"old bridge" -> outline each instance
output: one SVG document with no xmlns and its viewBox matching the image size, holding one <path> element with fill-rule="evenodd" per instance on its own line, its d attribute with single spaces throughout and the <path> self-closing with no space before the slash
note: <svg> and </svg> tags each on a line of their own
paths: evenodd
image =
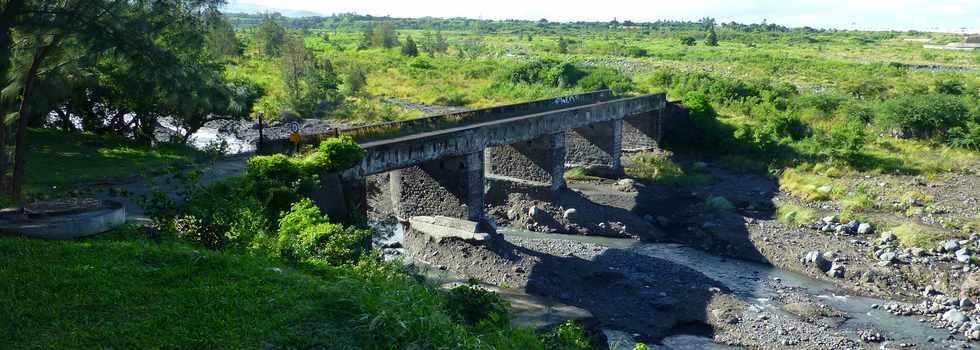
<svg viewBox="0 0 980 350">
<path fill-rule="evenodd" d="M 337 134 L 351 135 L 367 152 L 360 164 L 341 174 L 325 174 L 322 192 L 313 199 L 332 216 L 367 212 L 367 176 L 388 173 L 390 200 L 400 219 L 423 215 L 440 215 L 480 222 L 484 219 L 485 180 L 487 176 L 499 176 L 548 183 L 554 192 L 564 189 L 565 166 L 580 166 L 600 170 L 613 175 L 622 174 L 621 154 L 623 149 L 654 148 L 664 132 L 662 127 L 668 106 L 664 93 L 618 99 L 608 91 L 595 92 L 396 122 L 345 129 L 322 135 L 304 135 L 304 142 L 312 143 Z"/>
</svg>

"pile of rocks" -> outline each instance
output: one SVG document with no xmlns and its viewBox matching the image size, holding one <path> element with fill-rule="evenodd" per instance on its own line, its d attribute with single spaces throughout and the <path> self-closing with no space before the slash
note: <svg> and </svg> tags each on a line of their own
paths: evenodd
<svg viewBox="0 0 980 350">
<path fill-rule="evenodd" d="M 974 303 L 970 298 L 958 298 L 945 296 L 928 288 L 925 292 L 927 299 L 917 304 L 893 303 L 883 306 L 884 310 L 894 315 L 903 316 L 920 316 L 927 317 L 919 320 L 924 322 L 929 321 L 934 327 L 947 329 L 953 332 L 963 334 L 968 340 L 980 340 L 980 316 Z M 873 308 L 878 307 L 874 304 Z"/>
<path fill-rule="evenodd" d="M 846 271 L 846 266 L 847 258 L 832 252 L 809 251 L 801 260 L 804 265 L 816 268 L 823 272 L 830 277 L 839 278 L 844 278 Z"/>
<path fill-rule="evenodd" d="M 905 248 L 901 247 L 896 236 L 891 232 L 884 232 L 876 242 L 862 242 L 871 248 L 874 256 L 878 258 L 880 265 L 885 266 L 902 263 L 909 264 L 930 264 L 940 262 L 955 262 L 950 267 L 957 270 L 961 269 L 965 272 L 980 269 L 977 265 L 975 257 L 976 249 L 980 244 L 980 238 L 976 234 L 971 235 L 970 239 L 962 240 L 955 239 L 945 241 L 931 249 L 927 249 L 919 247 Z"/>
<path fill-rule="evenodd" d="M 873 232 L 873 226 L 868 223 L 862 223 L 856 220 L 852 220 L 846 223 L 842 223 L 837 215 L 832 215 L 823 218 L 811 226 L 811 228 L 824 232 L 833 233 L 836 235 L 848 235 L 869 234 Z"/>
</svg>

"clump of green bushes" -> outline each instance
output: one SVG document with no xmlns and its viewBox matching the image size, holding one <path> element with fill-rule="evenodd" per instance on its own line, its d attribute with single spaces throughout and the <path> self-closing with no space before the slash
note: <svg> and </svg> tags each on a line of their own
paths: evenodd
<svg viewBox="0 0 980 350">
<path fill-rule="evenodd" d="M 515 67 L 506 72 L 502 76 L 502 82 L 513 84 L 537 84 L 560 88 L 578 87 L 584 90 L 598 90 L 609 89 L 618 94 L 625 94 L 633 91 L 635 87 L 633 81 L 616 69 L 605 67 L 587 67 L 581 68 L 573 64 L 550 59 L 544 59 L 529 62 Z"/>
<path fill-rule="evenodd" d="M 884 103 L 880 121 L 885 126 L 891 128 L 898 134 L 906 137 L 929 138 L 946 134 L 952 127 L 963 127 L 969 120 L 967 116 L 969 110 L 961 98 L 952 95 L 939 93 L 922 94 L 901 96 Z"/>
</svg>

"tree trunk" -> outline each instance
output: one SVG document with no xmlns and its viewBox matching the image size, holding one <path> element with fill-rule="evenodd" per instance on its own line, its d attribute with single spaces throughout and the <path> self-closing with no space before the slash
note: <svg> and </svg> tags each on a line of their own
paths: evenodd
<svg viewBox="0 0 980 350">
<path fill-rule="evenodd" d="M 25 78 L 25 83 L 19 111 L 16 135 L 14 158 L 14 169 L 11 192 L 11 197 L 16 203 L 21 204 L 26 162 L 26 149 L 27 145 L 26 136 L 29 123 L 30 112 L 29 109 L 30 100 L 38 69 L 49 51 L 53 43 L 39 48 L 34 57 L 30 68 Z"/>
<path fill-rule="evenodd" d="M 0 77 L 7 77 L 11 64 L 11 59 L 12 35 L 11 31 L 16 22 L 17 18 L 15 18 L 21 14 L 26 0 L 9 0 L 3 8 L 0 8 Z M 0 193 L 5 193 L 10 190 L 10 181 L 7 175 L 9 167 L 9 158 L 7 152 L 7 146 L 9 142 L 9 129 L 3 119 L 7 112 L 8 105 L 5 103 L 0 106 Z"/>
</svg>

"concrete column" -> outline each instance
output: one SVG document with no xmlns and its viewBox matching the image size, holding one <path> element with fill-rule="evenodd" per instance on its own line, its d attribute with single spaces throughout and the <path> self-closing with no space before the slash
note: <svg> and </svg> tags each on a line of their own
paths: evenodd
<svg viewBox="0 0 980 350">
<path fill-rule="evenodd" d="M 311 198 L 321 211 L 326 214 L 332 219 L 347 223 L 351 223 L 366 218 L 368 206 L 367 199 L 367 186 L 366 179 L 362 177 L 352 178 L 345 178 L 338 173 L 322 174 L 319 188 L 311 194 Z"/>
<path fill-rule="evenodd" d="M 566 133 L 567 163 L 584 167 L 617 176 L 623 174 L 623 169 L 621 161 L 623 133 L 623 119 L 618 119 L 606 122 L 595 123 Z"/>
<path fill-rule="evenodd" d="M 623 149 L 633 151 L 649 150 L 656 149 L 661 139 L 662 131 L 662 109 L 656 111 L 629 116 L 624 119 L 623 136 Z"/>
<path fill-rule="evenodd" d="M 484 219 L 484 194 L 485 190 L 484 173 L 484 155 L 483 151 L 456 157 L 452 157 L 426 162 L 419 165 L 390 172 L 390 192 L 396 213 L 401 220 L 406 220 L 414 216 L 446 216 L 480 222 Z"/>
<path fill-rule="evenodd" d="M 503 146 L 491 147 L 486 150 L 487 170 L 491 174 L 538 182 L 550 183 L 552 191 L 557 191 L 565 187 L 564 177 L 565 153 L 565 132 L 559 132 L 538 137 L 534 139 Z"/>
</svg>

